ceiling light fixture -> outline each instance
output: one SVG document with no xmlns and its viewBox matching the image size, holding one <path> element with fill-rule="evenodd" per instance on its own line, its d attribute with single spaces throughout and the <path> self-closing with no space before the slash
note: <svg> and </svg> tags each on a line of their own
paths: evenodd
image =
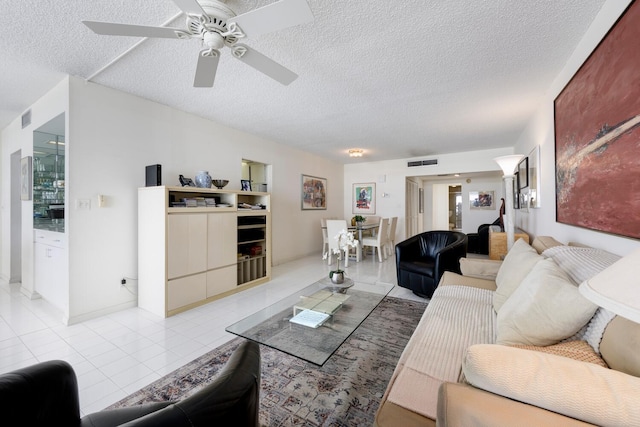
<svg viewBox="0 0 640 427">
<path fill-rule="evenodd" d="M 350 157 L 362 157 L 363 155 L 363 150 L 361 149 L 350 149 L 348 152 Z"/>
</svg>

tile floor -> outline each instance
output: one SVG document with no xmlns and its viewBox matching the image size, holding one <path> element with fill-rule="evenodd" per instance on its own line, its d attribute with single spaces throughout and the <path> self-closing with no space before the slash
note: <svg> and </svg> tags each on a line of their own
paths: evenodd
<svg viewBox="0 0 640 427">
<path fill-rule="evenodd" d="M 225 327 L 323 277 L 331 268 L 316 255 L 273 267 L 271 282 L 165 319 L 156 316 L 139 308 L 128 309 L 70 326 L 62 324 L 60 314 L 44 300 L 28 300 L 19 291 L 19 285 L 0 283 L 0 373 L 52 359 L 66 360 L 73 366 L 79 380 L 81 414 L 98 411 L 235 337 L 224 331 Z M 351 278 L 365 282 L 379 281 L 396 284 L 395 259 L 389 258 L 381 263 L 371 256 L 359 263 L 351 262 L 346 270 Z M 424 301 L 407 290 L 396 286 L 389 295 L 393 296 Z"/>
</svg>

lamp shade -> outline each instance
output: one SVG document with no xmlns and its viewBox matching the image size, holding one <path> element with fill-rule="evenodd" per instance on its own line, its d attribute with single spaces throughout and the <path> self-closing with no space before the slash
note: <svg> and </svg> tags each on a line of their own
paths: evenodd
<svg viewBox="0 0 640 427">
<path fill-rule="evenodd" d="M 503 171 L 504 175 L 514 175 L 515 170 L 520 161 L 524 158 L 524 155 L 506 155 L 508 156 L 503 156 L 495 158 L 494 157 L 494 161 L 496 161 Z"/>
<path fill-rule="evenodd" d="M 581 294 L 592 302 L 619 315 L 640 324 L 640 248 L 633 252 L 619 260 L 593 277 L 580 284 L 579 289 Z"/>
</svg>

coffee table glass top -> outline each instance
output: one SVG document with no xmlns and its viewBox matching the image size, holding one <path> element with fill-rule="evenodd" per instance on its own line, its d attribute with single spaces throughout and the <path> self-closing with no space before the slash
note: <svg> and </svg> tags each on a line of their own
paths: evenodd
<svg viewBox="0 0 640 427">
<path fill-rule="evenodd" d="M 333 286 L 327 277 L 242 320 L 227 327 L 226 331 L 292 355 L 317 365 L 323 365 L 342 344 L 369 315 L 388 293 L 393 288 L 392 284 L 377 282 L 373 284 L 355 281 L 351 287 L 347 288 Z"/>
</svg>

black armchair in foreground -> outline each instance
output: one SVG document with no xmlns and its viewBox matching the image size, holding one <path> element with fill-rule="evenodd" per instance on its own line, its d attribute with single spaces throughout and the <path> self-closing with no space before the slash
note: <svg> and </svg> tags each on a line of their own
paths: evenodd
<svg viewBox="0 0 640 427">
<path fill-rule="evenodd" d="M 129 426 L 171 426 L 175 427 L 221 425 L 258 426 L 260 380 L 260 349 L 257 343 L 246 341 L 240 345 L 211 383 L 193 395 L 177 402 L 160 402 L 103 411 L 80 417 L 77 379 L 72 367 L 66 362 L 58 360 L 44 362 L 0 375 L 0 400 L 4 409 L 3 426 L 52 426 L 107 427 L 124 425 Z"/>
<path fill-rule="evenodd" d="M 426 298 L 431 298 L 444 272 L 449 271 L 460 273 L 459 259 L 467 254 L 467 237 L 464 233 L 452 231 L 429 231 L 417 235 L 397 244 L 395 248 L 398 285 L 412 290 L 416 295 Z"/>
</svg>

